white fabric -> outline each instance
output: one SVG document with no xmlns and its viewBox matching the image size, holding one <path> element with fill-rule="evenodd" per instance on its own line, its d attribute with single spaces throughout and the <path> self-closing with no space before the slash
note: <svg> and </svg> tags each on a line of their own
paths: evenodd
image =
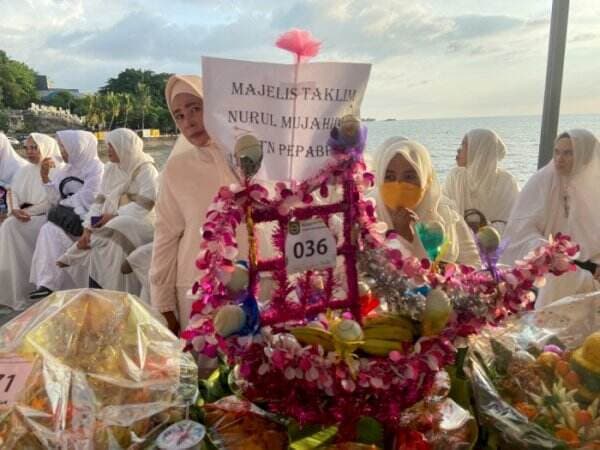
<svg viewBox="0 0 600 450">
<path fill-rule="evenodd" d="M 484 214 L 488 222 L 501 221 L 507 221 L 519 191 L 516 179 L 504 169 L 498 167 L 498 162 L 504 158 L 506 151 L 505 145 L 500 138 L 494 131 L 485 129 L 476 129 L 468 132 L 466 136 L 467 142 L 467 167 L 455 167 L 447 176 L 444 188 L 444 194 L 455 202 L 458 211 L 462 216 L 467 209 L 475 208 Z"/>
<path fill-rule="evenodd" d="M 46 222 L 46 215 L 32 216 L 30 221 L 22 222 L 13 217 L 8 217 L 0 228 L 0 305 L 8 306 L 14 310 L 21 311 L 29 306 L 28 293 L 36 287 L 29 283 L 29 277 L 31 264 L 37 237 L 41 228 Z"/>
<path fill-rule="evenodd" d="M 90 276 L 104 289 L 126 291 L 139 296 L 140 284 L 134 274 L 122 274 L 121 267 L 127 257 L 134 249 L 152 241 L 154 229 L 153 225 L 154 217 L 153 210 L 158 188 L 158 172 L 152 163 L 152 159 L 139 154 L 142 150 L 142 145 L 126 133 L 118 133 L 125 139 L 112 139 L 112 144 L 121 160 L 119 164 L 108 164 L 97 201 L 93 204 L 84 221 L 84 226 L 92 231 L 90 246 L 92 250 L 79 250 L 75 243 L 58 260 L 70 266 L 84 263 L 89 259 Z M 104 214 L 117 214 L 101 228 L 91 228 L 91 217 Z M 119 206 L 119 198 L 125 193 L 131 201 Z M 110 205 L 105 205 L 111 196 Z"/>
<path fill-rule="evenodd" d="M 4 221 L 0 230 L 0 304 L 19 310 L 25 309 L 28 305 L 28 294 L 35 286 L 29 283 L 29 275 L 35 246 L 39 231 L 46 222 L 46 213 L 47 207 L 46 192 L 42 183 L 40 172 L 40 164 L 33 164 L 29 163 L 17 172 L 12 187 L 12 203 L 15 208 L 26 202 L 33 205 L 24 209 L 32 216 L 28 222 L 21 222 L 14 217 L 10 217 Z M 53 158 L 60 171 L 61 160 L 60 152 L 56 141 L 48 136 L 32 132 L 31 137 L 38 146 L 41 156 L 40 161 L 48 157 Z M 55 170 L 50 170 L 51 179 Z"/>
<path fill-rule="evenodd" d="M 152 256 L 153 243 L 151 242 L 135 249 L 127 258 L 127 261 L 141 285 L 140 298 L 150 306 L 150 293 L 149 274 Z"/>
<path fill-rule="evenodd" d="M 74 239 L 67 235 L 61 228 L 50 222 L 46 222 L 41 228 L 37 240 L 34 253 L 32 259 L 32 266 L 30 276 L 30 282 L 37 287 L 43 286 L 53 291 L 68 289 L 88 287 L 88 268 L 84 265 L 62 269 L 55 264 L 59 258 L 73 243 Z"/>
<path fill-rule="evenodd" d="M 47 193 L 41 178 L 40 170 L 41 166 L 41 161 L 46 158 L 53 158 L 56 168 L 50 170 L 49 177 L 52 180 L 57 172 L 62 169 L 62 160 L 57 142 L 52 138 L 46 135 L 38 133 L 32 133 L 30 136 L 38 147 L 41 156 L 38 164 L 27 163 L 15 176 L 11 188 L 11 202 L 14 209 L 18 209 L 21 204 L 27 203 L 35 205 L 26 209 L 28 213 L 34 215 L 45 214 L 47 210 L 46 197 Z"/>
<path fill-rule="evenodd" d="M 598 208 L 598 189 L 600 177 L 600 143 L 594 135 L 587 130 L 576 129 L 568 131 L 573 145 L 574 155 L 574 166 L 570 175 L 562 175 L 556 170 L 553 160 L 540 170 L 530 179 L 521 192 L 509 220 L 504 237 L 508 240 L 509 244 L 502 257 L 502 263 L 511 264 L 527 255 L 530 251 L 546 242 L 549 235 L 561 232 L 569 236 L 582 247 L 578 259 L 585 261 L 590 260 L 600 264 L 600 234 L 598 230 L 600 223 L 600 208 Z M 558 277 L 550 276 L 546 286 L 540 290 L 536 307 L 540 307 L 566 295 L 587 292 L 600 286 L 587 271 L 578 268 L 576 273 Z M 568 216 L 565 212 L 568 205 Z"/>
<path fill-rule="evenodd" d="M 29 162 L 17 154 L 5 134 L 0 132 L 0 186 L 10 187 L 13 179 L 18 170 L 25 166 Z"/>
<path fill-rule="evenodd" d="M 79 216 L 83 218 L 93 203 L 98 192 L 101 184 L 104 167 L 97 154 L 97 139 L 91 132 L 77 130 L 66 130 L 57 132 L 57 136 L 67 152 L 69 161 L 66 166 L 57 172 L 53 181 L 49 188 L 49 196 L 52 202 L 58 202 L 62 205 L 72 207 Z M 59 187 L 61 181 L 68 177 L 76 177 L 84 181 L 83 187 L 76 193 L 65 199 L 60 200 Z"/>
<path fill-rule="evenodd" d="M 377 149 L 375 160 L 376 188 L 374 195 L 379 219 L 385 221 L 390 229 L 394 228 L 392 218 L 380 195 L 380 189 L 385 180 L 385 173 L 390 162 L 398 154 L 402 155 L 414 169 L 419 177 L 421 188 L 426 189 L 422 200 L 415 209 L 420 221 L 439 221 L 444 227 L 447 238 L 450 242 L 450 246 L 443 259 L 449 262 L 457 262 L 477 266 L 481 264 L 473 237 L 465 222 L 455 210 L 451 201 L 442 195 L 441 189 L 427 149 L 420 144 L 401 137 L 395 137 L 387 140 Z M 402 241 L 403 247 L 415 256 L 422 258 L 427 256 L 417 236 L 412 242 Z"/>
<path fill-rule="evenodd" d="M 129 185 L 132 181 L 133 176 L 140 168 L 144 164 L 154 164 L 154 159 L 143 151 L 144 144 L 142 139 L 133 131 L 125 128 L 120 128 L 109 132 L 106 138 L 108 143 L 112 145 L 119 158 L 118 169 L 125 175 L 119 183 L 116 178 L 107 180 L 103 179 L 103 187 L 110 186 L 110 192 L 103 191 L 105 198 L 102 213 L 114 214 L 119 206 L 119 200 L 122 195 L 128 192 Z M 155 194 L 150 197 L 155 200 Z"/>
</svg>

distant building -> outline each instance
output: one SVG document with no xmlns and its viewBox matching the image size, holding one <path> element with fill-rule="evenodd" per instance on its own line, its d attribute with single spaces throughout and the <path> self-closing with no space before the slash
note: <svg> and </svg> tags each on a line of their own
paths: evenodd
<svg viewBox="0 0 600 450">
<path fill-rule="evenodd" d="M 50 81 L 47 76 L 43 75 L 36 75 L 36 88 L 40 97 L 41 101 L 47 101 L 51 100 L 53 96 L 60 92 L 68 92 L 72 94 L 76 97 L 83 97 L 84 95 L 78 89 L 66 88 L 57 88 L 53 87 Z"/>
</svg>

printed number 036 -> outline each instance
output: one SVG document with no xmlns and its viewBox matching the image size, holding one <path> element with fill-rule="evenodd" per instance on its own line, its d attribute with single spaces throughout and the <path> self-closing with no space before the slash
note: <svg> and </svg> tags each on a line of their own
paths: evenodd
<svg viewBox="0 0 600 450">
<path fill-rule="evenodd" d="M 311 239 L 304 241 L 296 242 L 293 247 L 293 251 L 295 259 L 300 259 L 305 257 L 308 258 L 312 257 L 316 253 L 320 255 L 325 255 L 328 250 L 327 244 L 325 238 L 318 240 L 315 246 L 315 241 Z"/>
</svg>

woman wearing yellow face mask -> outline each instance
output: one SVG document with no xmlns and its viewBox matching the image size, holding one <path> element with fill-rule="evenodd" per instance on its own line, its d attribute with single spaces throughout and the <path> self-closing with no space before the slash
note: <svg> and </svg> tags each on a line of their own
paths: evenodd
<svg viewBox="0 0 600 450">
<path fill-rule="evenodd" d="M 401 137 L 387 139 L 379 148 L 375 156 L 376 192 L 377 212 L 379 219 L 386 222 L 390 230 L 396 231 L 400 237 L 402 249 L 419 258 L 427 257 L 425 251 L 413 227 L 417 221 L 427 222 L 436 221 L 443 225 L 446 238 L 451 242 L 442 258 L 446 262 L 457 262 L 477 266 L 481 264 L 472 233 L 464 221 L 454 208 L 453 203 L 443 195 L 427 149 L 420 144 Z"/>
</svg>

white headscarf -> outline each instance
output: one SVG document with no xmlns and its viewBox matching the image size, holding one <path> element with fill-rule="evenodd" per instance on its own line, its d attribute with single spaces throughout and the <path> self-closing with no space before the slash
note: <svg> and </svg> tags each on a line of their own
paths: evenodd
<svg viewBox="0 0 600 450">
<path fill-rule="evenodd" d="M 447 238 L 451 241 L 451 247 L 444 256 L 444 260 L 455 261 L 459 253 L 459 245 L 456 235 L 455 224 L 461 219 L 452 207 L 452 203 L 442 195 L 441 189 L 427 149 L 422 145 L 416 142 L 408 140 L 403 137 L 394 137 L 385 141 L 377 150 L 375 158 L 376 191 L 374 195 L 376 200 L 378 219 L 385 221 L 390 229 L 394 228 L 391 216 L 380 195 L 380 189 L 385 181 L 385 173 L 392 159 L 397 155 L 402 155 L 414 169 L 419 178 L 421 188 L 425 190 L 424 196 L 420 203 L 416 206 L 415 211 L 419 217 L 420 221 L 439 221 L 444 226 Z"/>
<path fill-rule="evenodd" d="M 142 139 L 133 131 L 125 128 L 120 128 L 109 132 L 106 139 L 108 143 L 112 145 L 120 160 L 118 164 L 108 164 L 103 177 L 102 187 L 101 191 L 105 194 L 105 199 L 102 210 L 103 213 L 115 213 L 118 208 L 121 195 L 126 193 L 138 168 L 144 164 L 154 164 L 154 159 L 143 151 L 144 144 Z"/>
<path fill-rule="evenodd" d="M 539 245 L 539 238 L 546 238 L 551 234 L 561 232 L 568 235 L 581 246 L 581 253 L 578 259 L 600 261 L 600 208 L 598 208 L 598 188 L 600 184 L 600 141 L 590 132 L 583 129 L 575 129 L 567 131 L 571 139 L 574 153 L 573 169 L 569 175 L 561 175 L 556 169 L 552 160 L 531 178 L 522 191 L 511 215 L 504 235 L 510 242 L 503 256 L 503 262 L 510 263 L 524 256 L 532 249 L 532 245 Z M 568 217 L 565 217 L 565 204 L 568 204 Z"/>
<path fill-rule="evenodd" d="M 55 162 L 62 165 L 63 161 L 60 151 L 59 145 L 55 139 L 45 134 L 37 133 L 31 133 L 30 136 L 36 144 L 41 155 L 40 161 L 36 166 L 40 166 L 42 161 L 46 158 L 52 158 Z"/>
<path fill-rule="evenodd" d="M 93 134 L 87 131 L 77 130 L 65 130 L 56 132 L 58 138 L 64 147 L 69 157 L 69 161 L 65 170 L 68 171 L 70 176 L 76 176 L 84 179 L 97 173 L 99 165 L 102 164 L 98 157 L 97 146 L 97 139 Z"/>
<path fill-rule="evenodd" d="M 474 208 L 482 212 L 490 223 L 497 220 L 507 221 L 518 192 L 518 185 L 514 177 L 506 171 L 498 167 L 498 162 L 502 160 L 506 153 L 506 147 L 502 140 L 494 131 L 486 129 L 473 129 L 466 134 L 467 146 L 467 167 L 456 167 L 448 174 L 444 188 L 445 195 L 455 202 L 458 212 L 462 214 L 469 209 Z"/>
<path fill-rule="evenodd" d="M 55 161 L 56 168 L 50 171 L 50 179 L 53 179 L 56 171 L 61 169 L 62 165 L 62 159 L 59 148 L 56 140 L 44 134 L 36 133 L 31 133 L 30 136 L 37 146 L 41 156 L 39 162 L 35 164 L 28 163 L 19 170 L 15 176 L 11 189 L 13 193 L 13 198 L 15 202 L 13 206 L 15 208 L 19 207 L 18 203 L 20 204 L 25 203 L 36 204 L 40 203 L 46 199 L 46 191 L 42 182 L 40 171 L 41 161 L 47 158 L 51 158 Z"/>
<path fill-rule="evenodd" d="M 27 164 L 27 160 L 18 155 L 12 146 L 5 134 L 0 132 L 0 185 L 4 184 L 5 187 L 10 185 L 14 176 L 19 169 Z"/>
</svg>

